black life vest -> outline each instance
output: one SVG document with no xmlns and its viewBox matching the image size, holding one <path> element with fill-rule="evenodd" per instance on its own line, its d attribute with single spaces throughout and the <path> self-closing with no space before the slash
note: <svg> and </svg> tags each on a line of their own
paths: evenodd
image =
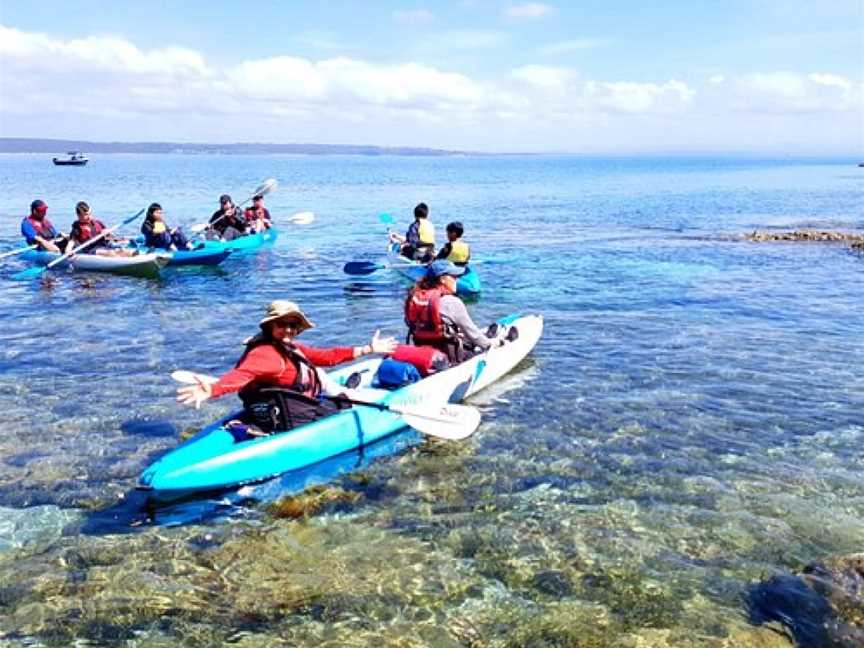
<svg viewBox="0 0 864 648">
<path fill-rule="evenodd" d="M 310 398 L 317 398 L 323 389 L 316 369 L 299 349 L 292 344 L 280 343 L 260 333 L 246 342 L 246 349 L 235 367 L 240 365 L 249 353 L 255 348 L 266 345 L 272 346 L 284 360 L 293 364 L 296 371 L 295 381 L 289 385 L 263 380 L 256 380 L 244 387 L 239 394 L 244 403 L 249 399 L 254 399 L 256 392 L 265 387 L 278 387 L 289 390 Z"/>
</svg>

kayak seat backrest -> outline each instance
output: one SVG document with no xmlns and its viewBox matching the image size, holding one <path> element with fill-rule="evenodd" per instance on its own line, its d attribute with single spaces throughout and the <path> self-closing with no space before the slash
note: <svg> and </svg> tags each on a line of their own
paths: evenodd
<svg viewBox="0 0 864 648">
<path fill-rule="evenodd" d="M 264 387 L 244 397 L 244 406 L 249 422 L 266 433 L 286 431 L 324 417 L 351 406 L 345 403 L 317 399 L 280 387 Z"/>
<path fill-rule="evenodd" d="M 386 389 L 396 389 L 416 382 L 421 379 L 421 375 L 415 366 L 407 362 L 396 361 L 391 358 L 386 358 L 380 364 L 376 373 L 375 382 L 379 387 Z"/>
</svg>

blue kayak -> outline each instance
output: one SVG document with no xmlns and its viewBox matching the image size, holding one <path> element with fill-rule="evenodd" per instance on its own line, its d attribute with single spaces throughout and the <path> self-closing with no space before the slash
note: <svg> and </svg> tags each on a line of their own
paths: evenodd
<svg viewBox="0 0 864 648">
<path fill-rule="evenodd" d="M 427 266 L 403 257 L 399 252 L 401 245 L 397 243 L 389 243 L 388 248 L 388 260 L 391 268 L 415 282 L 425 275 Z M 477 297 L 483 288 L 478 273 L 469 265 L 465 274 L 458 278 L 456 286 L 458 295 L 465 297 Z"/>
<path fill-rule="evenodd" d="M 305 468 L 404 430 L 407 424 L 400 414 L 361 405 L 354 406 L 288 431 L 261 437 L 250 437 L 232 432 L 227 425 L 230 420 L 243 419 L 243 411 L 235 412 L 207 426 L 199 433 L 153 463 L 140 476 L 138 488 L 145 490 L 156 500 L 169 501 L 201 492 L 234 488 Z M 504 334 L 514 327 L 519 335 L 510 335 L 512 339 L 479 354 L 462 363 L 395 390 L 381 389 L 374 378 L 383 358 L 359 361 L 328 373 L 330 379 L 343 386 L 352 374 L 360 375 L 361 381 L 352 398 L 387 405 L 437 405 L 461 401 L 503 377 L 531 352 L 542 334 L 543 318 L 537 315 L 512 316 L 498 320 Z"/>
<path fill-rule="evenodd" d="M 227 241 L 206 241 L 208 245 L 216 244 L 222 245 L 227 249 L 233 251 L 247 251 L 256 250 L 264 246 L 272 245 L 278 237 L 278 231 L 274 226 L 264 231 L 243 236 Z"/>
</svg>

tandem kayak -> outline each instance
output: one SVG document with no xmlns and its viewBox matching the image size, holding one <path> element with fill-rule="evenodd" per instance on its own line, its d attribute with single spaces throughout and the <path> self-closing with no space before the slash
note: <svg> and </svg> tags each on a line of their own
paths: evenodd
<svg viewBox="0 0 864 648">
<path fill-rule="evenodd" d="M 273 244 L 278 236 L 278 231 L 274 226 L 264 231 L 246 235 L 227 241 L 206 241 L 207 245 L 217 244 L 224 245 L 224 248 L 233 251 L 248 251 L 255 250 L 264 246 Z"/>
<path fill-rule="evenodd" d="M 159 252 L 137 254 L 133 256 L 110 256 L 94 254 L 80 253 L 61 262 L 55 268 L 70 268 L 81 271 L 108 272 L 118 274 L 149 278 L 157 277 L 159 273 L 171 260 L 170 254 Z M 22 254 L 21 258 L 37 265 L 45 266 L 61 256 L 59 253 L 33 250 Z"/>
<path fill-rule="evenodd" d="M 427 266 L 403 257 L 399 252 L 401 245 L 397 243 L 389 243 L 387 255 L 389 266 L 399 273 L 415 282 L 425 275 Z M 482 289 L 482 285 L 478 274 L 470 264 L 465 274 L 457 279 L 457 294 L 464 297 L 478 296 Z"/>
<path fill-rule="evenodd" d="M 143 236 L 136 241 L 130 244 L 130 248 L 144 251 L 148 253 L 161 253 L 170 257 L 168 264 L 170 266 L 203 265 L 217 265 L 231 255 L 232 250 L 227 248 L 225 243 L 217 241 L 209 241 L 199 244 L 191 250 L 168 250 L 143 247 Z"/>
<path fill-rule="evenodd" d="M 149 466 L 140 476 L 138 488 L 147 491 L 154 500 L 168 501 L 207 491 L 221 490 L 261 481 L 292 471 L 300 470 L 379 440 L 406 428 L 406 423 L 400 414 L 361 405 L 355 406 L 291 430 L 268 436 L 238 439 L 225 427 L 228 422 L 243 417 L 242 411 L 233 413 L 215 422 Z M 394 406 L 403 405 L 458 403 L 503 377 L 531 352 L 542 333 L 543 319 L 540 315 L 514 316 L 499 319 L 499 326 L 514 339 L 477 355 L 462 363 L 409 385 L 391 391 L 376 387 L 375 377 L 382 358 L 359 361 L 327 373 L 330 378 L 343 386 L 351 375 L 359 375 L 362 381 L 353 396 L 362 400 Z"/>
</svg>

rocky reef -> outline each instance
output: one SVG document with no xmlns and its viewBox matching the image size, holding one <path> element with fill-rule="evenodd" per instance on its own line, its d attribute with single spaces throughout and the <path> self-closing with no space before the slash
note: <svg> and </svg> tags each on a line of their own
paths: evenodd
<svg viewBox="0 0 864 648">
<path fill-rule="evenodd" d="M 786 628 L 799 646 L 823 646 L 827 648 L 860 648 L 864 643 L 864 553 L 845 556 L 836 556 L 808 565 L 798 574 L 780 574 L 751 588 L 748 597 L 753 622 L 779 622 Z"/>
<path fill-rule="evenodd" d="M 808 229 L 787 231 L 755 231 L 745 236 L 746 239 L 755 242 L 815 242 L 848 243 L 859 249 L 864 249 L 864 234 L 859 234 L 839 231 Z"/>
</svg>

